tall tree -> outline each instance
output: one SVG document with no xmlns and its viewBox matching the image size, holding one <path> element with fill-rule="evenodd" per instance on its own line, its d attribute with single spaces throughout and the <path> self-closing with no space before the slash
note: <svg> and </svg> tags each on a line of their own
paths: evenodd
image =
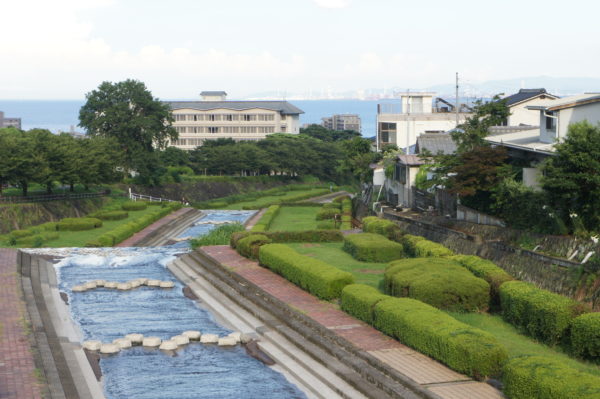
<svg viewBox="0 0 600 399">
<path fill-rule="evenodd" d="M 174 120 L 168 106 L 155 98 L 142 82 L 131 79 L 116 83 L 104 82 L 97 89 L 86 94 L 86 102 L 79 112 L 80 126 L 87 129 L 89 135 L 115 138 L 124 154 L 124 166 L 127 171 L 135 170 L 142 174 L 151 174 L 150 180 L 154 181 L 156 156 L 150 155 L 157 149 L 164 149 L 169 141 L 177 139 L 178 135 L 176 131 L 171 125 Z"/>
<path fill-rule="evenodd" d="M 543 187 L 549 194 L 553 207 L 560 213 L 563 220 L 569 223 L 572 215 L 582 221 L 587 229 L 596 230 L 600 229 L 600 126 L 594 126 L 586 121 L 571 124 L 564 142 L 555 145 L 556 155 L 548 160 L 544 168 Z"/>
</svg>

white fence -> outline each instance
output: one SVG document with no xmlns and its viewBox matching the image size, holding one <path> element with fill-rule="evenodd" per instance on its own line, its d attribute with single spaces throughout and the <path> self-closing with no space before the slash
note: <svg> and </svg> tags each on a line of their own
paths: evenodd
<svg viewBox="0 0 600 399">
<path fill-rule="evenodd" d="M 159 197 L 155 197 L 147 195 L 132 193 L 131 188 L 129 188 L 129 198 L 133 201 L 141 200 L 142 201 L 163 202 L 183 202 Z"/>
</svg>

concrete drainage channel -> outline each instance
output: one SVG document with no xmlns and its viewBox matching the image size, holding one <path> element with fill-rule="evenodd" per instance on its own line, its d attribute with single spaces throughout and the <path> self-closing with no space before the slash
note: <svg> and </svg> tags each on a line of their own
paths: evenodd
<svg viewBox="0 0 600 399">
<path fill-rule="evenodd" d="M 410 381 L 394 378 L 343 347 L 320 337 L 320 332 L 302 325 L 281 310 L 280 304 L 273 304 L 235 279 L 198 252 L 185 255 L 168 264 L 168 268 L 197 299 L 197 304 L 210 311 L 220 324 L 232 330 L 239 331 L 246 337 L 255 340 L 252 351 L 262 350 L 267 356 L 259 352 L 257 357 L 272 358 L 277 363 L 270 368 L 284 374 L 289 381 L 298 387 L 310 398 L 387 398 L 391 397 L 412 398 L 438 398 L 434 394 L 425 391 Z M 45 371 L 51 398 L 104 398 L 101 384 L 97 382 L 92 369 L 81 346 L 82 337 L 70 316 L 70 310 L 60 297 L 54 266 L 41 256 L 21 252 L 19 256 L 23 285 L 38 351 L 37 366 Z M 172 221 L 142 240 L 141 245 L 152 246 L 163 244 L 182 233 L 199 218 L 198 211 L 189 211 L 177 221 Z"/>
</svg>

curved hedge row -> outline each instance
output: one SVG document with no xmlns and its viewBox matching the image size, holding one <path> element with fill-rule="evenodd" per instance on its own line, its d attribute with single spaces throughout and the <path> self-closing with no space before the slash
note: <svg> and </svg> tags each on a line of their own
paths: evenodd
<svg viewBox="0 0 600 399">
<path fill-rule="evenodd" d="M 507 358 L 506 349 L 490 334 L 460 322 L 438 309 L 417 300 L 408 298 L 389 298 L 376 302 L 373 313 L 375 327 L 385 333 L 397 339 L 401 342 L 447 365 L 457 371 L 478 379 L 499 374 L 503 365 Z"/>
<path fill-rule="evenodd" d="M 518 281 L 508 281 L 500 286 L 500 298 L 503 317 L 507 322 L 522 328 L 530 335 L 550 345 L 558 343 L 568 334 L 570 326 L 574 318 L 583 313 L 589 311 L 586 306 L 569 298 L 540 289 L 529 283 Z"/>
<path fill-rule="evenodd" d="M 343 234 L 338 230 L 309 230 L 305 231 L 287 231 L 265 232 L 260 233 L 271 239 L 273 243 L 283 243 L 290 242 L 288 243 L 307 242 L 341 242 L 344 238 Z M 239 241 L 253 233 L 247 232 L 232 233 L 230 241 L 230 246 L 235 249 Z"/>
<path fill-rule="evenodd" d="M 342 271 L 337 268 L 317 259 L 302 255 L 286 245 L 282 244 L 268 244 L 260 247 L 259 254 L 260 263 L 275 272 L 281 275 L 291 282 L 297 285 L 318 297 L 327 300 L 337 298 L 340 296 L 342 290 L 345 286 L 354 282 L 354 277 L 350 273 Z"/>
<path fill-rule="evenodd" d="M 474 255 L 457 255 L 450 257 L 450 258 L 456 261 L 467 269 L 476 276 L 482 278 L 490 284 L 491 306 L 495 308 L 499 307 L 500 300 L 499 297 L 499 290 L 501 285 L 506 282 L 514 280 L 514 278 L 501 268 L 496 265 L 492 262 Z"/>
<path fill-rule="evenodd" d="M 65 218 L 60 220 L 57 224 L 57 230 L 62 231 L 79 231 L 90 230 L 96 228 L 101 227 L 103 223 L 101 219 L 95 218 Z"/>
<path fill-rule="evenodd" d="M 147 203 L 143 201 L 137 201 L 133 202 L 126 202 L 121 205 L 121 208 L 125 211 L 136 211 L 145 210 L 147 207 Z"/>
<path fill-rule="evenodd" d="M 402 241 L 405 251 L 413 257 L 441 257 L 454 255 L 453 251 L 441 244 L 428 240 L 423 237 L 410 235 L 406 234 L 403 238 Z"/>
<path fill-rule="evenodd" d="M 317 213 L 315 218 L 319 221 L 324 220 L 334 219 L 336 215 L 340 214 L 340 209 L 338 208 L 333 208 L 329 207 L 329 208 L 322 207 Z"/>
<path fill-rule="evenodd" d="M 357 234 L 349 234 L 344 237 L 344 241 L 343 250 L 349 253 L 357 260 L 369 262 L 387 262 L 404 257 L 404 253 L 402 245 L 389 240 L 382 235 L 370 233 L 359 233 Z"/>
<path fill-rule="evenodd" d="M 93 240 L 87 242 L 85 246 L 88 247 L 109 247 L 119 243 L 130 237 L 134 234 L 148 226 L 156 221 L 172 212 L 181 208 L 183 204 L 177 203 L 172 203 L 169 205 L 158 209 L 145 215 L 119 226 L 111 231 L 105 233 Z"/>
<path fill-rule="evenodd" d="M 526 355 L 514 358 L 507 362 L 503 370 L 504 393 L 511 399 L 596 399 L 600 397 L 600 377 L 582 372 L 564 365 L 560 361 L 540 356 L 530 356 Z"/>
<path fill-rule="evenodd" d="M 90 215 L 89 216 L 97 218 L 103 220 L 119 220 L 126 219 L 129 215 L 127 211 L 123 211 L 116 210 L 114 211 L 104 211 L 96 212 Z"/>
<path fill-rule="evenodd" d="M 487 310 L 490 299 L 490 285 L 482 279 L 475 276 L 455 261 L 445 258 L 409 258 L 391 262 L 386 269 L 384 277 L 384 283 L 387 293 L 394 296 L 414 298 L 440 309 L 455 311 L 463 311 L 470 312 Z"/>
<path fill-rule="evenodd" d="M 268 230 L 268 229 L 277 215 L 279 214 L 281 206 L 277 205 L 271 205 L 255 225 L 251 229 L 252 232 L 262 232 Z"/>
<path fill-rule="evenodd" d="M 262 234 L 252 234 L 238 241 L 236 249 L 239 254 L 245 257 L 253 259 L 258 259 L 259 255 L 259 250 L 260 246 L 271 243 L 273 241 L 266 236 Z"/>
<path fill-rule="evenodd" d="M 59 233 L 55 231 L 49 231 L 47 232 L 37 233 L 33 235 L 26 236 L 15 240 L 13 244 L 19 245 L 25 247 L 30 247 L 37 248 L 42 246 L 45 242 L 60 238 L 59 237 Z"/>
<path fill-rule="evenodd" d="M 597 360 L 600 356 L 600 313 L 588 313 L 579 316 L 574 319 L 571 326 L 571 345 L 573 353 L 577 356 Z"/>
<path fill-rule="evenodd" d="M 340 304 L 342 310 L 355 317 L 371 325 L 374 323 L 374 306 L 380 301 L 391 297 L 382 293 L 374 287 L 362 284 L 349 284 L 342 290 Z"/>
<path fill-rule="evenodd" d="M 386 237 L 391 240 L 396 241 L 400 241 L 403 235 L 401 228 L 396 224 L 389 220 L 380 218 L 378 217 L 370 216 L 362 219 L 363 231 L 370 233 L 380 234 Z"/>
</svg>

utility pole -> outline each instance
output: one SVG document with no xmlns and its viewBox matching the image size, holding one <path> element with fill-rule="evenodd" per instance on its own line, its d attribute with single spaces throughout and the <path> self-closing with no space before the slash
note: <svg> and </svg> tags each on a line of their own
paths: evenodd
<svg viewBox="0 0 600 399">
<path fill-rule="evenodd" d="M 459 122 L 459 82 L 458 72 L 456 72 L 456 85 L 455 104 L 456 126 L 456 128 L 458 128 Z"/>
<path fill-rule="evenodd" d="M 409 144 L 410 140 L 410 105 L 411 100 L 410 93 L 410 89 L 407 89 L 407 113 L 406 124 L 407 128 L 406 141 L 406 147 L 405 154 L 409 154 L 409 150 L 410 146 Z"/>
</svg>

